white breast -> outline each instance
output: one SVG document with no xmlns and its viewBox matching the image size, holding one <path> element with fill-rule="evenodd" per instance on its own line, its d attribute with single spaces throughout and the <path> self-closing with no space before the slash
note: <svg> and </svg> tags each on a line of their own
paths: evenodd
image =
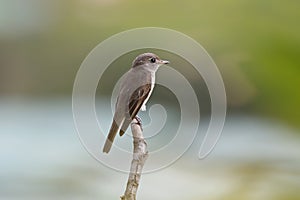
<svg viewBox="0 0 300 200">
<path fill-rule="evenodd" d="M 155 84 L 155 73 L 151 73 L 151 89 L 148 96 L 143 103 L 142 108 L 141 106 L 141 111 L 146 111 L 146 104 L 150 97 L 153 91 Z"/>
</svg>

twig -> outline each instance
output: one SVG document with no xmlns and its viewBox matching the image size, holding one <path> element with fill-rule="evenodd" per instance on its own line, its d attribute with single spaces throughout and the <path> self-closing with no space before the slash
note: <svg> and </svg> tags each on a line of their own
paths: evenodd
<svg viewBox="0 0 300 200">
<path fill-rule="evenodd" d="M 131 123 L 131 128 L 133 136 L 133 142 L 134 146 L 133 153 L 133 159 L 132 159 L 130 171 L 126 189 L 125 193 L 122 197 L 121 195 L 121 200 L 136 200 L 136 195 L 140 180 L 143 167 L 147 158 L 148 158 L 147 144 L 143 136 L 141 121 L 137 116 Z"/>
</svg>

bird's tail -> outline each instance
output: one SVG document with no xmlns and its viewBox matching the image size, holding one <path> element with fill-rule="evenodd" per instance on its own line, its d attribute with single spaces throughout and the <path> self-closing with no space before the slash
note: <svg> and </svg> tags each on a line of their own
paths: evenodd
<svg viewBox="0 0 300 200">
<path fill-rule="evenodd" d="M 119 127 L 115 120 L 113 120 L 110 130 L 105 143 L 103 150 L 104 153 L 108 153 L 110 150 L 115 137 L 119 129 Z"/>
<path fill-rule="evenodd" d="M 131 118 L 126 118 L 128 119 L 125 119 L 121 127 L 119 134 L 121 136 L 125 133 L 130 124 L 132 120 Z"/>
</svg>

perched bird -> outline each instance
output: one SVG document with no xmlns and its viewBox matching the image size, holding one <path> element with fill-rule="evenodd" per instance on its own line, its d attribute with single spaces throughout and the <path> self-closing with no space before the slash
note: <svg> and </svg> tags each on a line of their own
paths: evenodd
<svg viewBox="0 0 300 200">
<path fill-rule="evenodd" d="M 170 63 L 168 61 L 162 60 L 156 55 L 152 53 L 145 53 L 136 57 L 132 64 L 132 68 L 126 73 L 122 82 L 121 83 L 120 89 L 115 107 L 115 111 L 111 127 L 104 146 L 103 152 L 108 153 L 110 150 L 115 137 L 118 131 L 120 136 L 124 134 L 131 122 L 136 116 L 140 109 L 145 112 L 146 108 L 146 104 L 153 90 L 155 83 L 155 74 L 157 70 L 161 65 Z"/>
</svg>

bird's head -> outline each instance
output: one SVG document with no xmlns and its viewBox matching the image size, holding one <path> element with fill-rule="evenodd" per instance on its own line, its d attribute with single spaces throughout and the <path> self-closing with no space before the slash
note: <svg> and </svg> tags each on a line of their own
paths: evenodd
<svg viewBox="0 0 300 200">
<path fill-rule="evenodd" d="M 162 60 L 156 55 L 152 53 L 143 53 L 136 57 L 132 64 L 132 66 L 133 68 L 141 66 L 146 67 L 150 69 L 158 69 L 158 67 L 165 64 L 169 64 L 169 61 L 163 60 Z"/>
</svg>

